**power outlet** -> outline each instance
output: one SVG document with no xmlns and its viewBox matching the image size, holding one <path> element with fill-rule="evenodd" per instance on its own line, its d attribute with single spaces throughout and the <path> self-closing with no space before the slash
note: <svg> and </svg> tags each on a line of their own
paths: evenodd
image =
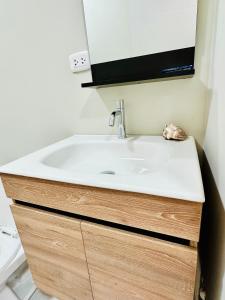
<svg viewBox="0 0 225 300">
<path fill-rule="evenodd" d="M 70 67 L 72 72 L 79 72 L 90 69 L 90 65 L 88 51 L 81 51 L 83 52 L 78 52 L 70 55 L 69 57 Z"/>
</svg>

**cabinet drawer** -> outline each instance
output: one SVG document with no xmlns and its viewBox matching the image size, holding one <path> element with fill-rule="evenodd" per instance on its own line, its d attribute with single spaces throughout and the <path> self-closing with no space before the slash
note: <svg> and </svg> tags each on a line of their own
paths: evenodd
<svg viewBox="0 0 225 300">
<path fill-rule="evenodd" d="M 40 289 L 48 294 L 53 295 L 62 300 L 93 300 L 86 260 L 79 220 L 71 219 L 64 216 L 62 217 L 55 214 L 39 210 L 16 205 L 12 205 L 11 208 L 20 236 L 28 261 L 29 266 L 35 282 Z"/>
<path fill-rule="evenodd" d="M 81 225 L 87 259 L 94 300 L 101 300 L 176 300 L 193 300 L 197 259 L 197 250 L 193 248 L 179 245 L 161 240 L 111 228 L 81 221 Z"/>
<path fill-rule="evenodd" d="M 67 212 L 73 213 L 120 224 L 178 237 L 198 242 L 199 238 L 202 204 L 194 202 L 155 196 L 145 194 L 98 188 L 50 181 L 18 176 L 1 174 L 1 177 L 8 197 L 14 199 Z"/>
</svg>

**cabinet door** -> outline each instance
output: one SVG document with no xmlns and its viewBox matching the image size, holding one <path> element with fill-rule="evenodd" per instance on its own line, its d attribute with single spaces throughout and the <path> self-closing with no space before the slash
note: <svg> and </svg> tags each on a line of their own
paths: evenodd
<svg viewBox="0 0 225 300">
<path fill-rule="evenodd" d="M 80 225 L 81 221 L 40 210 L 17 205 L 12 205 L 12 211 L 22 242 L 34 280 L 39 288 L 46 293 L 54 296 L 61 300 L 88 300 L 93 299 L 92 294 L 86 260 L 83 243 Z"/>
<path fill-rule="evenodd" d="M 197 257 L 197 253 L 196 249 L 145 236 L 85 222 L 81 222 L 82 233 L 83 237 L 90 276 L 94 300 L 138 300 L 142 299 L 149 300 L 193 300 Z"/>
</svg>

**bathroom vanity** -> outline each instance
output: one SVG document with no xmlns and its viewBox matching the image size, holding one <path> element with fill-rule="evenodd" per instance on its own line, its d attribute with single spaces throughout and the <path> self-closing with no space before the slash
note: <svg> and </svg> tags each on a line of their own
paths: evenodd
<svg viewBox="0 0 225 300">
<path fill-rule="evenodd" d="M 199 241 L 202 208 L 204 196 L 199 165 L 194 140 L 190 137 L 184 142 L 165 141 L 162 137 L 130 137 L 124 141 L 111 136 L 75 136 L 36 152 L 0 168 L 1 176 L 7 196 L 15 201 L 11 207 L 35 283 L 43 291 L 60 299 L 99 300 L 137 300 L 141 299 L 162 300 L 171 299 L 194 300 L 198 254 L 197 246 Z"/>
</svg>

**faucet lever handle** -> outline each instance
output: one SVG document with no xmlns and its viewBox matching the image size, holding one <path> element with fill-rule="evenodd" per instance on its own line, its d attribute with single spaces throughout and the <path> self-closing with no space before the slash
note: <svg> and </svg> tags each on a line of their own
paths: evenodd
<svg viewBox="0 0 225 300">
<path fill-rule="evenodd" d="M 110 115 L 109 122 L 109 126 L 113 127 L 115 123 L 115 118 L 116 112 L 112 112 Z"/>
</svg>

